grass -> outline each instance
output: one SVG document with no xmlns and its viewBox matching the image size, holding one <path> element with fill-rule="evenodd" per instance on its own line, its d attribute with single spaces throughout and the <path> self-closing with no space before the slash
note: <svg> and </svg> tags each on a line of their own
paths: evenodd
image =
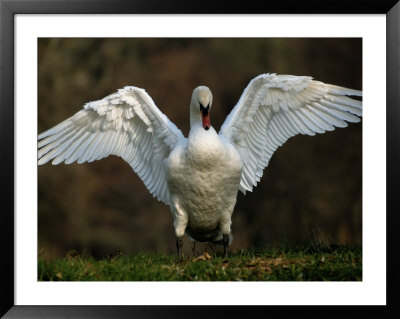
<svg viewBox="0 0 400 319">
<path fill-rule="evenodd" d="M 147 254 L 128 255 L 120 253 L 114 256 L 99 260 L 71 253 L 67 254 L 64 258 L 47 261 L 40 257 L 38 261 L 38 281 L 45 281 L 358 281 L 362 280 L 362 249 L 358 247 L 332 245 L 328 247 L 300 247 L 242 250 L 231 252 L 228 258 L 224 258 L 220 253 L 205 253 L 197 257 L 187 256 L 181 263 L 175 255 Z"/>
</svg>

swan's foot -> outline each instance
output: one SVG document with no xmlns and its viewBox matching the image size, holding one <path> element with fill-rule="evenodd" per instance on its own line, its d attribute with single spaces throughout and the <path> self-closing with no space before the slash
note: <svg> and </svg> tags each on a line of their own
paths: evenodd
<svg viewBox="0 0 400 319">
<path fill-rule="evenodd" d="M 181 260 L 179 261 L 183 261 L 183 254 L 182 249 L 183 245 L 183 241 L 182 237 L 177 237 L 176 240 L 176 245 L 179 259 Z"/>
<path fill-rule="evenodd" d="M 228 256 L 228 251 L 229 239 L 229 235 L 223 235 L 223 239 L 224 253 L 225 258 L 229 257 Z"/>
</svg>

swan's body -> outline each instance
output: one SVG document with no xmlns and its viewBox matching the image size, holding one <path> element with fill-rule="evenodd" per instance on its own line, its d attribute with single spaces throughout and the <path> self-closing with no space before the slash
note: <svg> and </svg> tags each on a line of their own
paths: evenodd
<svg viewBox="0 0 400 319">
<path fill-rule="evenodd" d="M 225 121 L 218 134 L 210 124 L 209 114 L 212 103 L 212 92 L 205 86 L 197 87 L 193 93 L 190 106 L 190 135 L 186 139 L 181 132 L 155 105 L 151 98 L 143 89 L 128 86 L 101 100 L 87 103 L 82 110 L 67 120 L 39 135 L 39 165 L 53 159 L 53 164 L 91 161 L 103 158 L 111 154 L 119 156 L 128 162 L 152 194 L 170 207 L 173 217 L 179 255 L 181 250 L 181 239 L 185 232 L 195 241 L 222 242 L 226 248 L 230 242 L 232 213 L 235 205 L 238 191 L 251 191 L 260 179 L 274 151 L 290 137 L 300 133 L 311 135 L 347 126 L 346 122 L 358 122 L 361 115 L 362 103 L 345 95 L 361 96 L 362 92 L 314 81 L 310 78 L 286 75 L 262 74 L 251 81 L 238 102 Z"/>
<path fill-rule="evenodd" d="M 208 130 L 204 130 L 199 124 L 191 129 L 187 144 L 174 150 L 168 158 L 166 163 L 167 181 L 171 198 L 171 210 L 174 216 L 176 234 L 179 238 L 186 232 L 189 236 L 198 241 L 222 241 L 222 234 L 230 234 L 231 217 L 236 201 L 243 165 L 239 154 L 229 142 L 223 142 L 212 127 Z"/>
</svg>

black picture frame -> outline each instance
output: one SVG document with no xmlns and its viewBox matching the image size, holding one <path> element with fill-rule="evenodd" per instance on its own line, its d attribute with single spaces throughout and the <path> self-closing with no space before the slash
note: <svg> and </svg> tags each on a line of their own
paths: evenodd
<svg viewBox="0 0 400 319">
<path fill-rule="evenodd" d="M 396 214 L 399 210 L 397 183 L 399 179 L 399 171 L 397 167 L 400 161 L 397 135 L 400 136 L 399 120 L 400 116 L 399 70 L 400 26 L 400 4 L 396 1 L 368 0 L 302 1 L 286 0 L 278 2 L 234 1 L 225 2 L 204 0 L 200 3 L 186 1 L 138 0 L 55 0 L 51 1 L 27 0 L 0 0 L 1 41 L 0 54 L 0 178 L 2 189 L 0 196 L 1 253 L 0 300 L 0 314 L 6 318 L 128 318 L 189 317 L 194 318 L 239 316 L 244 317 L 255 312 L 269 316 L 280 315 L 295 315 L 299 317 L 310 317 L 322 315 L 325 317 L 344 318 L 365 315 L 382 318 L 400 317 L 400 309 L 398 305 L 399 296 L 397 289 L 399 282 L 399 272 L 396 266 L 399 254 L 398 246 L 399 240 L 399 219 Z M 387 151 L 387 306 L 288 306 L 239 306 L 235 307 L 219 306 L 23 306 L 15 305 L 14 270 L 14 180 L 15 174 L 14 137 L 14 20 L 16 14 L 40 14 L 114 14 L 127 13 L 144 14 L 205 14 L 228 13 L 265 14 L 291 13 L 338 14 L 385 14 L 387 21 L 387 137 L 386 141 Z"/>
</svg>

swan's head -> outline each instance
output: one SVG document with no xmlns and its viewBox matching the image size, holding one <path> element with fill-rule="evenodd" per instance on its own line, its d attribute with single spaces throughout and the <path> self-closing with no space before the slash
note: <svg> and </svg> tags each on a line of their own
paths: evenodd
<svg viewBox="0 0 400 319">
<path fill-rule="evenodd" d="M 191 106 L 190 111 L 191 115 L 191 128 L 195 124 L 201 120 L 203 128 L 207 131 L 210 127 L 210 113 L 212 102 L 212 94 L 209 88 L 205 86 L 200 86 L 195 88 L 192 95 Z"/>
</svg>

